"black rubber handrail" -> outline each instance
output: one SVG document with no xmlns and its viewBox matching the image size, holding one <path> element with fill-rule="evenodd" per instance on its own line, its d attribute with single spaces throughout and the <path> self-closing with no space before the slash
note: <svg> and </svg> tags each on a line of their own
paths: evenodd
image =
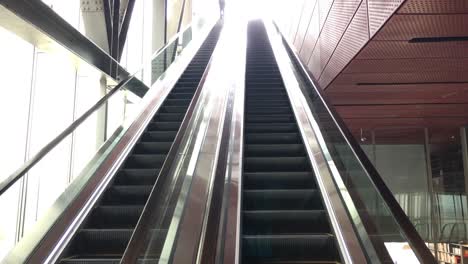
<svg viewBox="0 0 468 264">
<path fill-rule="evenodd" d="M 121 89 L 127 86 L 131 81 L 135 81 L 140 85 L 147 86 L 135 77 L 141 70 L 135 71 L 135 73 L 121 81 L 112 89 L 92 106 L 82 115 L 72 123 L 57 136 L 48 143 L 31 158 L 22 165 L 13 173 L 0 183 L 0 196 L 4 193 L 16 182 L 20 179 L 36 164 L 41 160 L 62 141 L 73 132 L 91 115 L 102 106 L 109 101 L 109 99 Z M 153 54 L 152 60 L 158 56 L 172 44 L 179 39 L 180 35 L 190 28 L 189 24 L 186 29 L 177 33 L 168 43 Z"/>
<path fill-rule="evenodd" d="M 357 159 L 373 184 L 375 188 L 380 194 L 385 202 L 404 235 L 413 249 L 418 259 L 423 263 L 437 263 L 434 257 L 426 245 L 424 241 L 417 232 L 414 226 L 411 222 L 378 172 L 358 143 L 344 122 L 333 107 L 329 107 L 331 104 L 323 96 L 322 91 L 311 77 L 306 69 L 292 48 L 290 44 L 285 38 L 277 26 L 273 21 L 276 29 L 282 37 L 289 54 L 292 55 L 291 59 L 295 61 L 296 65 L 300 65 L 300 73 L 309 84 L 323 104 L 335 124 L 348 144 Z"/>
</svg>

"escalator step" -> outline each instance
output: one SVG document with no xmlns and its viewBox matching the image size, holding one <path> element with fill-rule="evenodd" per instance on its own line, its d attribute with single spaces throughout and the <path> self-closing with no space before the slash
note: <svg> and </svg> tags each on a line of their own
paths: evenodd
<svg viewBox="0 0 468 264">
<path fill-rule="evenodd" d="M 112 205 L 110 206 L 100 206 L 94 209 L 91 214 L 90 217 L 85 226 L 87 229 L 108 228 L 123 229 L 134 228 L 136 225 L 143 210 L 143 205 Z M 167 214 L 163 221 L 162 226 L 168 226 L 172 219 L 170 214 Z M 172 204 L 168 207 L 166 207 L 166 211 L 173 211 L 176 205 Z"/>
<path fill-rule="evenodd" d="M 245 142 L 249 144 L 273 144 L 277 143 L 286 144 L 293 144 L 302 143 L 300 136 L 298 133 L 247 133 L 245 137 Z M 247 126 L 249 126 L 249 123 L 247 123 Z M 274 126 L 272 126 L 272 129 L 274 129 Z M 268 126 L 264 126 L 267 127 L 268 129 Z"/>
<path fill-rule="evenodd" d="M 246 105 L 247 107 L 256 106 L 269 106 L 280 107 L 289 106 L 289 102 L 284 100 L 259 100 L 255 101 L 246 101 Z"/>
<path fill-rule="evenodd" d="M 151 185 L 119 185 L 117 186 L 113 186 L 108 189 L 104 194 L 102 201 L 102 205 L 144 205 L 146 201 L 149 196 L 153 186 Z"/>
<path fill-rule="evenodd" d="M 246 103 L 261 101 L 266 101 L 265 98 L 266 100 L 265 96 L 268 96 L 268 100 L 280 100 L 288 98 L 285 92 L 281 92 L 271 91 L 267 94 L 268 93 L 247 93 Z"/>
<path fill-rule="evenodd" d="M 297 157 L 244 157 L 244 172 L 254 172 L 283 171 L 305 171 L 310 170 L 310 166 L 308 160 L 305 156 L 301 156 Z"/>
<path fill-rule="evenodd" d="M 153 118 L 153 122 L 181 122 L 185 116 L 185 113 L 159 113 Z"/>
<path fill-rule="evenodd" d="M 290 122 L 294 122 L 295 120 L 294 116 L 292 114 L 277 114 L 273 115 L 259 114 L 251 114 L 249 115 L 245 118 L 246 122 L 265 123 L 277 123 L 284 122 L 288 123 Z"/>
<path fill-rule="evenodd" d="M 168 98 L 175 99 L 192 99 L 194 95 L 194 92 L 184 92 L 186 93 L 180 92 L 171 92 L 168 97 Z"/>
<path fill-rule="evenodd" d="M 196 90 L 197 87 L 182 87 L 176 88 L 177 87 L 173 88 L 172 92 L 177 93 L 190 93 L 194 94 Z"/>
<path fill-rule="evenodd" d="M 291 111 L 290 107 L 252 107 L 249 109 L 249 113 L 254 114 L 292 114 L 292 109 Z"/>
<path fill-rule="evenodd" d="M 179 130 L 181 123 L 181 121 L 177 121 L 173 122 L 166 121 L 164 122 L 161 121 L 157 122 L 153 122 L 148 125 L 147 130 L 148 131 L 150 132 L 155 131 L 175 131 L 175 132 Z"/>
<path fill-rule="evenodd" d="M 186 107 L 172 106 L 163 106 L 159 111 L 159 113 L 181 113 L 185 114 L 187 110 L 187 108 Z"/>
<path fill-rule="evenodd" d="M 243 214 L 244 234 L 249 235 L 283 234 L 326 233 L 331 233 L 326 212 L 323 210 L 285 210 L 267 211 L 263 210 L 261 211 L 244 211 Z"/>
<path fill-rule="evenodd" d="M 305 156 L 306 152 L 304 146 L 301 144 L 247 144 L 244 149 L 244 153 L 245 157 L 257 156 L 258 157 L 286 156 L 290 156 L 294 157 L 301 156 Z"/>
<path fill-rule="evenodd" d="M 141 140 L 140 138 L 140 142 L 152 142 L 171 141 L 171 142 L 175 139 L 177 132 L 177 131 L 148 131 L 143 134 Z"/>
<path fill-rule="evenodd" d="M 134 154 L 167 154 L 169 151 L 172 144 L 172 142 L 141 142 L 136 145 L 133 151 Z"/>
<path fill-rule="evenodd" d="M 200 81 L 188 81 L 182 80 L 182 82 L 178 82 L 175 87 L 179 88 L 183 87 L 181 88 L 188 87 L 197 87 L 199 82 Z M 179 100 L 178 98 L 177 100 Z"/>
<path fill-rule="evenodd" d="M 251 173 L 244 173 L 244 188 L 248 190 L 251 189 L 310 189 L 316 188 L 316 184 L 311 172 L 253 172 Z"/>
<path fill-rule="evenodd" d="M 297 263 L 297 261 L 303 261 L 300 263 L 318 263 L 310 261 L 328 261 L 332 262 L 338 259 L 334 236 L 329 234 L 308 234 L 306 235 L 276 235 L 254 236 L 243 236 L 242 240 L 243 248 L 242 247 L 245 262 L 250 263 L 281 263 Z"/>
<path fill-rule="evenodd" d="M 82 229 L 77 234 L 68 254 L 70 256 L 87 256 L 104 256 L 107 258 L 112 256 L 121 257 L 133 232 L 133 229 Z M 166 234 L 167 230 L 153 230 L 151 236 L 158 237 Z M 158 242 L 153 244 L 154 249 L 161 247 L 164 241 Z M 160 252 L 160 250 L 155 250 L 154 252 Z"/>
<path fill-rule="evenodd" d="M 297 125 L 294 123 L 271 123 L 267 124 L 257 123 L 246 123 L 245 126 L 245 132 L 248 133 L 292 133 L 297 133 L 298 131 Z"/>
<path fill-rule="evenodd" d="M 120 264 L 121 258 L 81 258 L 77 259 L 63 259 L 59 262 L 62 264 Z M 149 264 L 156 263 L 160 260 L 156 258 L 144 258 L 146 259 L 141 259 L 136 262 L 138 264 Z"/>
<path fill-rule="evenodd" d="M 132 155 L 128 157 L 125 163 L 125 168 L 141 168 L 146 169 L 157 168 L 161 168 L 166 157 L 166 155 L 162 154 L 132 154 Z"/>
<path fill-rule="evenodd" d="M 187 106 L 189 105 L 191 100 L 189 99 L 166 99 L 164 103 L 164 106 Z"/>
<path fill-rule="evenodd" d="M 86 228 L 123 228 L 121 229 L 130 228 L 134 228 L 140 216 L 143 209 L 143 205 L 116 205 L 114 206 L 99 206 L 93 210 L 87 223 L 86 224 Z"/>
<path fill-rule="evenodd" d="M 266 100 L 264 99 L 273 100 L 282 100 L 287 99 L 287 94 L 285 90 L 280 87 L 269 87 L 267 88 L 256 89 L 254 88 L 250 88 L 249 91 L 246 91 L 246 100 Z"/>
<path fill-rule="evenodd" d="M 319 191 L 314 189 L 287 189 L 265 190 L 243 190 L 243 204 L 244 210 L 322 210 L 323 207 Z"/>
<path fill-rule="evenodd" d="M 160 171 L 159 169 L 124 169 L 120 170 L 115 178 L 114 184 L 117 185 L 152 185 L 155 181 Z"/>
</svg>

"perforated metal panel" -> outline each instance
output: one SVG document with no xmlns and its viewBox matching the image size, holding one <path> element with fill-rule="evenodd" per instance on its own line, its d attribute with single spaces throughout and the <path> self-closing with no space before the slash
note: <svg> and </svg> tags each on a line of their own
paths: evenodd
<svg viewBox="0 0 468 264">
<path fill-rule="evenodd" d="M 313 11 L 310 21 L 310 23 L 305 36 L 304 42 L 300 51 L 300 56 L 302 60 L 307 62 L 309 59 L 316 44 L 317 44 L 319 32 L 319 11 L 317 7 L 318 6 L 316 6 Z"/>
<path fill-rule="evenodd" d="M 366 43 L 369 39 L 366 1 L 363 1 L 358 9 L 344 35 L 325 68 L 319 80 L 321 86 L 326 87 L 336 76 L 351 60 Z"/>
<path fill-rule="evenodd" d="M 468 37 L 468 0 L 367 0 L 364 12 L 362 5 L 345 33 L 342 25 L 346 25 L 347 11 L 345 5 L 350 2 L 335 0 L 332 8 L 328 14 L 330 0 L 320 1 L 318 14 L 312 16 L 310 25 L 325 25 L 319 39 L 318 35 L 318 26 L 309 27 L 300 54 L 315 78 L 320 74 L 319 83 L 334 104 L 345 104 L 339 111 L 348 115 L 346 120 L 351 127 L 412 126 L 454 126 L 468 123 L 468 115 L 466 110 L 468 101 L 468 42 L 460 40 L 408 43 L 413 38 Z M 394 105 L 389 108 L 368 106 L 368 105 Z M 363 104 L 359 111 L 348 106 Z M 398 108 L 397 104 L 409 104 L 407 108 Z M 431 108 L 431 103 L 440 105 Z M 379 33 L 369 42 L 375 33 Z M 335 13 L 339 5 L 341 9 Z"/>
<path fill-rule="evenodd" d="M 424 72 L 402 73 L 361 73 L 345 74 L 341 74 L 335 79 L 334 84 L 340 85 L 363 84 L 369 85 L 372 84 L 379 84 L 383 83 L 388 84 L 397 84 L 418 83 L 425 86 L 425 83 L 439 83 L 464 82 L 468 82 L 468 74 L 465 72 L 460 72 L 446 71 L 444 72 Z"/>
<path fill-rule="evenodd" d="M 386 25 L 375 37 L 376 40 L 408 40 L 419 37 L 445 37 L 468 36 L 468 14 L 461 14 L 441 15 L 394 15 L 390 21 Z"/>
<path fill-rule="evenodd" d="M 290 3 L 294 5 L 292 11 L 291 22 L 289 32 L 289 38 L 291 42 L 293 42 L 297 33 L 299 21 L 301 17 L 302 7 L 303 9 L 304 3 L 308 0 L 297 0 Z"/>
<path fill-rule="evenodd" d="M 333 85 L 327 88 L 327 96 L 337 105 L 362 104 L 366 105 L 371 104 L 418 104 L 463 103 L 468 103 L 468 84 L 435 84 L 417 85 L 413 84 L 411 85 L 399 85 L 385 86 L 381 85 L 367 86 L 348 85 L 344 86 Z"/>
<path fill-rule="evenodd" d="M 321 68 L 320 61 L 321 45 L 320 40 L 315 47 L 315 48 L 309 61 L 308 62 L 307 66 L 311 73 L 313 74 L 314 78 L 318 79 L 320 75 L 322 70 Z M 322 89 L 325 87 L 321 87 Z"/>
<path fill-rule="evenodd" d="M 440 117 L 428 118 L 424 117 L 416 118 L 382 118 L 379 117 L 375 118 L 367 118 L 345 119 L 344 120 L 350 129 L 379 129 L 388 127 L 392 128 L 399 127 L 413 127 L 411 128 L 418 127 L 424 128 L 428 127 L 432 129 L 436 128 L 457 127 L 464 126 L 467 122 L 467 118 L 453 117 Z M 341 111 L 347 111 L 345 109 Z"/>
<path fill-rule="evenodd" d="M 414 13 L 418 14 L 425 13 L 433 13 L 431 14 L 438 13 L 442 14 L 451 13 L 468 13 L 468 1 L 464 0 L 408 0 L 402 7 L 398 12 L 401 13 Z"/>
<path fill-rule="evenodd" d="M 468 46 L 466 42 L 450 42 L 428 43 L 409 43 L 406 41 L 371 41 L 360 53 L 357 58 L 360 59 L 384 59 L 407 58 L 464 58 L 468 57 Z"/>
<path fill-rule="evenodd" d="M 323 28 L 323 27 L 328 16 L 328 14 L 330 10 L 334 0 L 320 0 L 318 1 L 319 13 L 319 19 L 320 29 Z"/>
<path fill-rule="evenodd" d="M 347 73 L 386 73 L 431 72 L 437 72 L 450 70 L 451 71 L 466 71 L 468 68 L 468 58 L 441 58 L 423 59 L 411 58 L 409 59 L 399 59 L 377 60 L 353 60 L 349 65 L 344 72 Z"/>
<path fill-rule="evenodd" d="M 468 104 L 461 108 L 457 105 L 445 105 L 435 104 L 431 105 L 417 104 L 412 105 L 384 105 L 362 106 L 336 106 L 336 108 L 344 118 L 372 118 L 376 117 L 391 118 L 404 118 L 427 117 L 443 117 L 447 116 L 460 117 L 468 117 L 468 112 L 464 111 L 464 109 L 468 109 Z M 346 111 L 342 110 L 346 109 Z"/>
<path fill-rule="evenodd" d="M 309 25 L 310 19 L 311 21 L 312 14 L 316 6 L 317 1 L 315 0 L 309 0 L 308 2 L 307 0 L 304 6 L 299 24 L 298 30 L 294 41 L 294 45 L 298 51 L 299 50 L 300 50 L 303 44 Z"/>
<path fill-rule="evenodd" d="M 333 4 L 320 36 L 322 46 L 321 57 L 321 67 L 323 70 L 330 59 L 332 54 L 335 50 L 339 42 L 345 33 L 349 25 L 361 2 L 361 0 L 335 0 Z"/>
<path fill-rule="evenodd" d="M 368 7 L 369 19 L 370 33 L 372 37 L 396 10 L 401 4 L 405 0 L 368 0 Z"/>
</svg>

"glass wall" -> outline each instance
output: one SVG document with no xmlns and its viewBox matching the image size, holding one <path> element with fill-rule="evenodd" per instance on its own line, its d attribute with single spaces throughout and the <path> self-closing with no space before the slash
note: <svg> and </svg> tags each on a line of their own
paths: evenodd
<svg viewBox="0 0 468 264">
<path fill-rule="evenodd" d="M 91 66 L 73 62 L 62 53 L 41 50 L 27 41 L 4 29 L 0 26 L 0 80 L 2 80 L 4 99 L 0 107 L 0 120 L 4 125 L 0 132 L 0 181 L 9 176 L 106 94 L 115 84 L 108 85 L 109 78 Z M 105 140 L 112 135 L 126 117 L 135 114 L 139 98 L 128 91 L 120 91 L 112 97 L 108 104 L 95 112 L 76 130 L 33 167 L 27 174 L 0 197 L 0 207 L 5 214 L 0 220 L 0 261 L 14 245 L 33 230 L 38 221 L 47 217 L 47 211 L 74 179 L 76 179 Z M 138 72 L 145 64 L 151 65 L 153 37 L 164 33 L 157 30 L 153 16 L 155 1 L 136 1 L 125 45 L 122 53 L 121 64 L 130 73 Z M 85 35 L 102 35 L 101 29 L 85 28 L 95 16 L 83 15 L 81 0 L 64 1 L 56 0 L 42 0 L 51 8 L 75 28 Z M 171 7 L 171 28 L 178 20 L 182 1 L 177 1 Z M 186 0 L 185 13 L 182 28 L 191 22 L 191 0 Z M 151 66 L 149 72 L 139 71 L 137 78 L 147 83 L 151 83 Z"/>
<path fill-rule="evenodd" d="M 0 132 L 0 180 L 4 180 L 10 173 L 23 164 L 26 158 L 26 152 L 28 137 L 28 123 L 31 89 L 32 72 L 35 50 L 33 46 L 0 27 L 0 39 L 2 39 L 0 51 L 0 78 L 2 81 L 3 95 L 4 99 L 0 105 L 0 121 L 2 125 Z M 4 195 L 0 196 L 0 207 L 3 211 L 11 212 L 0 217 L 0 259 L 14 244 L 16 240 L 16 232 L 18 216 L 18 207 L 20 199 L 20 184 L 18 183 L 8 190 Z"/>
<path fill-rule="evenodd" d="M 0 58 L 0 77 L 3 87 L 4 100 L 0 106 L 0 120 L 4 125 L 0 132 L 0 179 L 2 180 L 9 176 L 25 162 L 33 156 L 101 97 L 105 91 L 101 86 L 101 75 L 93 68 L 88 69 L 84 66 L 76 68 L 68 58 L 64 58 L 62 54 L 47 53 L 0 27 Z M 94 154 L 103 141 L 103 133 L 99 134 L 101 124 L 96 120 L 89 121 L 74 134 L 66 139 L 34 167 L 26 176 L 0 197 L 0 206 L 6 214 L 0 221 L 0 258 L 4 256 L 34 225 L 43 216 L 58 197 Z"/>
<path fill-rule="evenodd" d="M 445 259 L 453 253 L 446 253 L 453 243 L 457 244 L 461 241 L 468 241 L 468 203 L 466 179 L 468 170 L 466 162 L 467 153 L 466 138 L 466 129 L 457 127 L 409 128 L 393 127 L 357 132 L 355 133 L 356 139 L 360 141 L 362 147 L 415 226 L 417 230 L 425 240 L 437 243 L 429 247 L 434 251 L 438 248 L 438 259 Z"/>
<path fill-rule="evenodd" d="M 4 124 L 0 132 L 0 180 L 4 180 L 61 132 L 106 93 L 106 80 L 102 78 L 102 74 L 92 67 L 80 64 L 79 68 L 61 53 L 48 53 L 38 48 L 0 26 L 0 58 L 0 77 L 2 84 L 4 99 L 0 107 L 0 121 Z M 6 192 L 0 198 L 0 207 L 5 214 L 0 221 L 0 260 L 19 241 L 33 229 L 38 220 L 45 217 L 50 207 L 69 184 L 81 171 L 103 142 L 104 138 L 105 119 L 100 119 L 98 114 L 88 120 L 72 135 L 67 138 Z M 58 1 L 46 0 L 45 2 L 73 26 L 83 32 L 81 26 L 80 1 Z"/>
</svg>

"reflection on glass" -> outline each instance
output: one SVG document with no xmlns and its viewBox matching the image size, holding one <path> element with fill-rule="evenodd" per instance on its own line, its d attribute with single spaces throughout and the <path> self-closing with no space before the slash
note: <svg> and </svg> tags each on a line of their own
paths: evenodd
<svg viewBox="0 0 468 264">
<path fill-rule="evenodd" d="M 413 250 L 409 247 L 404 246 L 409 242 L 394 216 L 366 170 L 346 140 L 344 136 L 332 118 L 330 113 L 310 83 L 306 80 L 301 71 L 297 62 L 293 58 L 296 68 L 296 77 L 303 91 L 308 94 L 309 106 L 320 128 L 325 144 L 321 146 L 326 156 L 330 156 L 329 166 L 336 168 L 340 174 L 334 174 L 335 179 L 344 182 L 344 188 L 338 188 L 342 192 L 349 193 L 352 199 L 344 199 L 343 201 L 349 212 L 353 217 L 351 218 L 356 228 L 357 234 L 364 246 L 369 258 L 378 257 L 379 261 L 384 262 L 394 262 L 400 259 L 401 253 L 396 254 L 395 245 L 401 249 L 405 249 L 404 253 L 414 259 L 415 257 Z M 293 56 L 291 50 L 289 50 L 291 56 Z"/>
<path fill-rule="evenodd" d="M 30 98 L 34 47 L 16 36 L 0 27 L 0 39 L 2 40 L 0 46 L 0 77 L 2 84 L 4 99 L 0 105 L 0 120 L 3 129 L 0 129 L 0 181 L 4 180 L 9 175 L 20 166 L 24 163 L 27 143 L 27 133 Z M 2 208 L 2 217 L 0 217 L 0 261 L 16 242 L 17 232 L 18 213 L 19 213 L 21 182 L 17 182 L 5 193 L 0 198 L 0 208 Z"/>
<path fill-rule="evenodd" d="M 189 27 L 177 38 L 171 43 L 167 47 L 164 51 L 160 52 L 152 61 L 151 70 L 152 68 L 152 79 L 151 84 L 153 84 L 167 69 L 172 63 L 175 59 L 182 51 L 192 39 L 192 29 L 193 28 Z"/>
<path fill-rule="evenodd" d="M 434 254 L 438 248 L 438 259 L 442 260 L 451 254 L 451 243 L 457 243 L 468 240 L 466 215 L 468 211 L 463 160 L 462 145 L 460 128 L 456 127 L 436 128 L 432 127 L 427 129 L 421 128 L 410 128 L 393 127 L 375 129 L 371 131 L 373 142 L 369 144 L 360 144 L 379 172 L 420 235 L 425 241 L 430 242 L 429 247 Z M 359 135 L 355 133 L 355 138 L 360 139 Z M 429 145 L 425 146 L 427 140 Z"/>
<path fill-rule="evenodd" d="M 465 180 L 463 164 L 463 157 L 460 136 L 460 128 L 445 128 L 443 129 L 430 129 L 429 134 L 430 154 L 432 178 L 434 186 L 434 190 L 443 193 L 465 193 Z"/>
<path fill-rule="evenodd" d="M 2 147 L 0 151 L 0 180 L 5 179 L 84 113 L 117 84 L 91 66 L 81 62 L 78 67 L 61 53 L 47 53 L 34 47 L 24 40 L 0 27 L 0 56 L 4 59 L 0 63 L 0 75 L 8 98 L 0 106 L 0 120 L 10 128 L 0 130 L 0 142 Z M 157 80 L 156 76 L 152 81 L 150 73 L 146 76 L 143 72 L 163 74 L 191 40 L 190 26 L 180 37 L 173 40 L 155 59 L 167 58 L 164 69 L 151 69 L 151 65 L 158 65 L 143 57 L 144 53 L 139 53 L 141 58 L 128 64 L 141 68 L 108 102 L 95 111 L 72 133 L 63 140 L 7 191 L 0 196 L 0 206 L 7 217 L 0 219 L 0 260 L 18 243 L 25 237 L 30 237 L 38 221 L 44 221 L 51 226 L 54 220 L 48 218 L 48 213 L 52 206 L 74 180 L 91 174 L 96 166 L 89 166 L 93 160 L 101 161 L 104 157 L 95 154 L 108 137 L 118 141 L 141 108 L 142 99 L 129 91 L 130 88 L 145 89 Z M 74 17 L 76 10 L 69 10 L 63 5 L 51 0 L 50 4 L 63 16 Z M 141 37 L 131 44 L 137 47 L 137 42 L 148 41 L 143 35 L 145 30 L 139 32 L 137 24 L 135 34 Z M 142 61 L 146 61 L 148 67 L 141 70 Z M 78 22 L 74 25 L 79 26 L 80 18 L 76 17 Z M 143 7 L 139 6 L 139 11 L 144 12 Z M 75 4 L 68 7 L 74 9 Z M 20 202 L 22 196 L 25 200 Z"/>
<path fill-rule="evenodd" d="M 71 0 L 67 1 L 57 0 L 41 0 L 61 17 L 65 20 L 76 29 L 83 33 L 84 33 L 84 29 L 81 27 L 82 21 L 82 16 L 80 8 L 80 0 Z"/>
<path fill-rule="evenodd" d="M 16 243 L 16 234 L 19 211 L 19 203 L 20 195 L 21 181 L 16 183 L 0 197 L 0 207 L 4 212 L 0 218 L 0 261 Z"/>
</svg>

